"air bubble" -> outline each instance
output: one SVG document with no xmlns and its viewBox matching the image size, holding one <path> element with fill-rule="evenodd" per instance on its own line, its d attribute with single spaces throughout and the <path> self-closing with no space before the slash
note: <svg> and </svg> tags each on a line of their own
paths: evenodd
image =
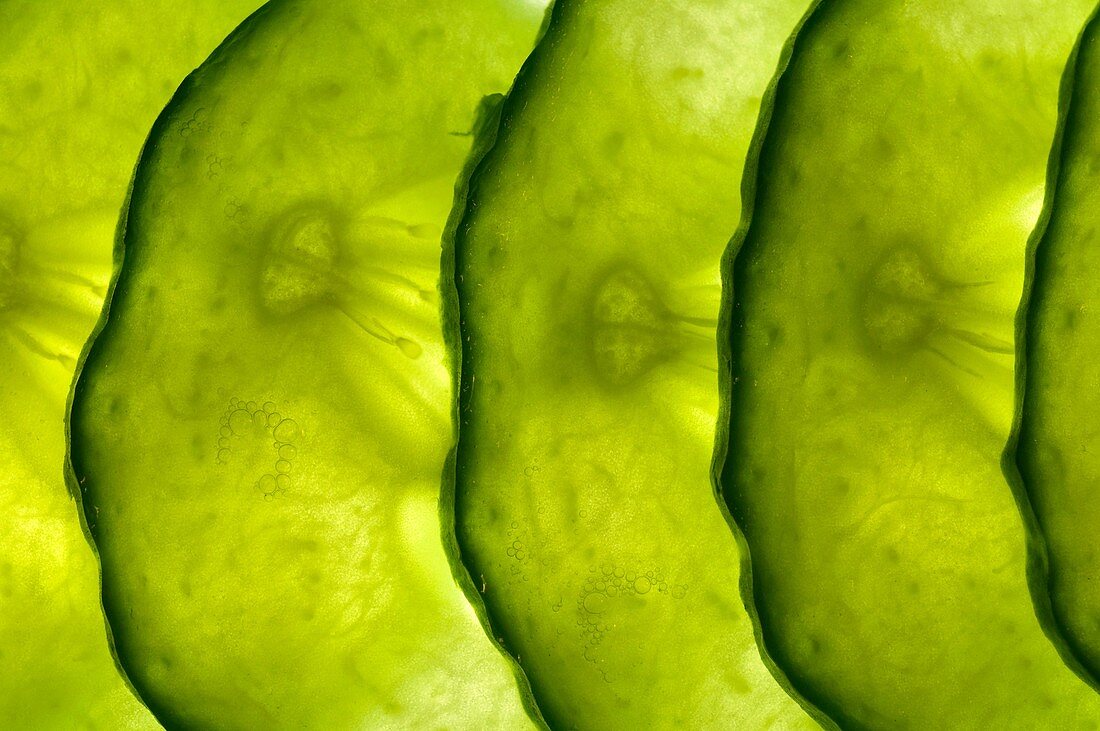
<svg viewBox="0 0 1100 731">
<path fill-rule="evenodd" d="M 246 434 L 251 423 L 251 415 L 245 410 L 238 409 L 229 414 L 229 427 L 232 433 L 239 435 Z"/>
<path fill-rule="evenodd" d="M 606 609 L 607 601 L 607 597 L 600 593 L 591 593 L 586 596 L 583 601 L 583 607 L 585 611 L 594 614 L 602 614 Z"/>
<path fill-rule="evenodd" d="M 256 487 L 266 495 L 273 495 L 278 489 L 278 485 L 275 476 L 270 474 L 266 474 L 258 480 Z"/>
<path fill-rule="evenodd" d="M 299 435 L 299 428 L 295 421 L 288 419 L 283 419 L 275 428 L 274 435 L 277 440 L 284 443 L 289 443 L 294 441 Z"/>
</svg>

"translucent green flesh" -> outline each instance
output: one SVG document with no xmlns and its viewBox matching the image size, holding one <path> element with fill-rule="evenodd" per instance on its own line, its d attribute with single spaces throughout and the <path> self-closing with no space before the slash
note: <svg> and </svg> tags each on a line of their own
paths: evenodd
<svg viewBox="0 0 1100 731">
<path fill-rule="evenodd" d="M 1038 588 L 1037 602 L 1049 601 L 1062 635 L 1095 678 L 1100 674 L 1100 590 L 1095 583 L 1100 566 L 1100 504 L 1097 491 L 1100 467 L 1096 421 L 1100 342 L 1094 308 L 1099 298 L 1097 284 L 1100 267 L 1096 246 L 1100 131 L 1097 122 L 1100 105 L 1100 51 L 1096 20 L 1083 35 L 1071 87 L 1064 88 L 1069 106 L 1063 122 L 1062 146 L 1052 152 L 1060 169 L 1053 195 L 1050 221 L 1036 249 L 1029 305 L 1026 310 L 1026 380 L 1017 460 L 1046 545 L 1050 569 Z"/>
<path fill-rule="evenodd" d="M 201 0 L 184 5 L 156 0 L 104 0 L 96 3 L 11 1 L 0 3 L 0 375 L 0 673 L 0 729 L 154 729 L 157 723 L 128 690 L 113 663 L 100 609 L 97 568 L 63 479 L 65 401 L 76 360 L 98 314 L 110 276 L 115 225 L 134 164 L 150 125 L 179 83 L 260 0 Z"/>
<path fill-rule="evenodd" d="M 191 78 L 158 121 L 136 177 L 125 238 L 125 259 L 106 324 L 84 366 L 73 405 L 73 458 L 88 521 L 103 561 L 105 607 L 122 663 L 150 706 L 171 725 L 200 728 L 517 728 L 531 725 L 510 663 L 493 647 L 455 581 L 439 537 L 439 479 L 451 440 L 449 383 L 438 313 L 439 243 L 483 95 L 506 90 L 541 25 L 541 7 L 493 0 L 440 0 L 429 3 L 277 0 L 253 17 Z"/>
<path fill-rule="evenodd" d="M 470 203 L 458 237 L 456 275 L 461 308 L 463 367 L 456 494 L 457 532 L 467 566 L 486 601 L 495 631 L 524 667 L 547 720 L 556 728 L 808 728 L 815 725 L 764 667 L 739 590 L 741 556 L 711 492 L 710 467 L 718 405 L 715 328 L 720 296 L 719 259 L 737 223 L 740 177 L 760 105 L 786 40 L 807 8 L 806 0 L 674 2 L 646 6 L 624 1 L 589 3 L 560 0 L 547 34 L 505 105 L 499 140 L 473 178 Z"/>
<path fill-rule="evenodd" d="M 752 549 L 754 593 L 767 649 L 801 692 L 848 728 L 1095 728 L 1100 720 L 1100 699 L 1064 665 L 1036 620 L 1027 590 L 1025 529 L 998 464 L 1012 414 L 1013 311 L 1022 286 L 1025 243 L 1041 207 L 1045 158 L 1054 132 L 1059 74 L 1091 3 L 838 0 L 823 4 L 800 38 L 760 160 L 755 214 L 731 276 L 733 381 L 730 453 L 724 472 L 726 498 Z"/>
</svg>

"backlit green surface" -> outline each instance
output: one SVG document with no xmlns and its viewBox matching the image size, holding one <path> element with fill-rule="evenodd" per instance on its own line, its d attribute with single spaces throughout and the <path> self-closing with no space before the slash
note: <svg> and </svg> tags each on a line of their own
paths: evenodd
<svg viewBox="0 0 1100 731">
<path fill-rule="evenodd" d="M 1058 181 L 1048 200 L 1053 214 L 1037 242 L 1030 286 L 1030 306 L 1025 299 L 1026 345 L 1026 377 L 1018 457 L 1024 484 L 1046 544 L 1048 572 L 1036 575 L 1037 602 L 1049 605 L 1061 636 L 1095 677 L 1100 670 L 1100 588 L 1095 583 L 1100 564 L 1100 501 L 1096 492 L 1100 471 L 1096 419 L 1098 400 L 1100 337 L 1095 312 L 1100 261 L 1097 256 L 1098 154 L 1100 150 L 1100 50 L 1096 20 L 1083 35 L 1077 64 L 1069 70 L 1062 97 L 1066 106 L 1061 143 L 1052 153 Z"/>
<path fill-rule="evenodd" d="M 998 463 L 1013 413 L 1013 314 L 1023 282 L 1025 243 L 1041 207 L 1047 153 L 1054 133 L 1059 75 L 1092 2 L 891 0 L 825 0 L 801 37 L 777 97 L 776 113 L 761 153 L 755 212 L 731 279 L 733 379 L 730 451 L 724 473 L 726 498 L 751 547 L 755 597 L 767 649 L 803 693 L 847 728 L 1095 728 L 1100 721 L 1100 698 L 1065 666 L 1035 618 L 1025 577 L 1026 532 Z"/>
<path fill-rule="evenodd" d="M 245 24 L 185 85 L 155 126 L 135 180 L 125 236 L 125 258 L 107 321 L 84 367 L 73 405 L 73 457 L 86 515 L 103 560 L 104 600 L 122 663 L 147 702 L 167 724 L 192 728 L 520 728 L 531 725 L 510 663 L 494 648 L 454 579 L 440 539 L 439 480 L 451 439 L 449 383 L 438 313 L 439 244 L 483 95 L 506 90 L 543 21 L 539 4 L 484 0 L 436 0 L 428 3 L 276 0 Z"/>
<path fill-rule="evenodd" d="M 63 478 L 65 401 L 76 360 L 98 314 L 110 275 L 114 229 L 133 167 L 149 127 L 178 84 L 260 0 L 192 0 L 185 4 L 155 0 L 98 0 L 94 2 L 6 0 L 0 3 L 0 642 L 0 729 L 150 729 L 157 723 L 127 689 L 111 658 L 100 605 L 97 568 Z"/>
<path fill-rule="evenodd" d="M 719 260 L 737 221 L 740 176 L 763 97 L 786 41 L 808 6 L 807 0 L 715 0 L 651 4 L 559 0 L 549 31 L 506 104 L 497 144 L 473 177 L 470 202 L 457 239 L 457 286 L 461 307 L 463 364 L 455 517 L 464 558 L 487 603 L 494 630 L 525 668 L 547 720 L 559 729 L 812 728 L 814 723 L 770 675 L 759 654 L 738 588 L 741 555 L 711 491 L 710 469 L 718 402 L 715 328 L 720 296 Z"/>
</svg>

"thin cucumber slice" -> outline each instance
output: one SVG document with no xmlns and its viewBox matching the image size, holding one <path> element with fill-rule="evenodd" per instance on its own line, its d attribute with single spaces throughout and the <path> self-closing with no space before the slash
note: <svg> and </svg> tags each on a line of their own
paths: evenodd
<svg viewBox="0 0 1100 731">
<path fill-rule="evenodd" d="M 122 262 L 108 313 L 76 386 L 71 420 L 74 476 L 82 489 L 85 515 L 102 558 L 105 606 L 122 663 L 156 715 L 172 727 L 233 729 L 520 728 L 531 726 L 512 663 L 491 643 L 455 580 L 441 540 L 438 507 L 440 476 L 451 441 L 449 380 L 438 312 L 440 240 L 485 95 L 506 90 L 543 23 L 540 4 L 503 0 L 359 1 L 347 0 L 275 0 L 251 18 L 187 81 L 157 122 L 137 170 L 126 223 Z"/>
<path fill-rule="evenodd" d="M 79 351 L 94 325 L 110 278 L 115 226 L 133 167 L 148 129 L 179 83 L 258 4 L 260 0 L 197 0 L 184 4 L 162 0 L 4 0 L 0 5 L 0 515 L 0 729 L 150 729 L 158 724 L 130 691 L 113 663 L 100 607 L 98 570 L 64 481 L 65 403 Z"/>
<path fill-rule="evenodd" d="M 1058 80 L 1092 0 L 1069 2 L 977 0 L 827 0 L 808 23 L 777 93 L 776 112 L 759 157 L 754 213 L 746 235 L 735 239 L 728 328 L 732 369 L 730 447 L 723 475 L 726 498 L 751 547 L 754 594 L 766 648 L 801 692 L 846 728 L 1096 728 L 1100 720 L 1100 697 L 1065 665 L 1035 618 L 1026 580 L 1026 532 L 999 463 L 1013 411 L 1013 315 L 1023 283 L 1025 242 L 1042 206 L 1046 155 L 1055 131 Z"/>
<path fill-rule="evenodd" d="M 622 0 L 594 3 L 559 0 L 545 38 L 506 102 L 498 141 L 476 172 L 456 245 L 457 327 L 450 335 L 462 358 L 455 524 L 465 560 L 488 605 L 494 629 L 523 666 L 550 726 L 562 729 L 809 728 L 815 725 L 762 662 L 739 591 L 741 554 L 712 493 L 710 471 L 718 402 L 715 330 L 720 301 L 720 255 L 737 224 L 740 178 L 763 97 L 789 37 L 810 4 L 805 0 L 682 0 L 646 5 Z"/>
<path fill-rule="evenodd" d="M 1100 590 L 1094 581 L 1100 566 L 1100 500 L 1096 490 L 1100 461 L 1095 455 L 1098 435 L 1095 426 L 1100 345 L 1093 308 L 1098 299 L 1096 244 L 1097 166 L 1100 131 L 1095 120 L 1100 103 L 1100 21 L 1093 18 L 1082 37 L 1075 63 L 1067 71 L 1063 88 L 1062 130 L 1051 157 L 1052 184 L 1047 194 L 1048 221 L 1038 229 L 1018 324 L 1025 330 L 1020 347 L 1022 364 L 1019 385 L 1022 404 L 1017 435 L 1007 452 L 1006 467 L 1011 478 L 1017 463 L 1039 534 L 1032 578 L 1036 604 L 1048 612 L 1055 635 L 1095 678 L 1100 677 Z"/>
</svg>

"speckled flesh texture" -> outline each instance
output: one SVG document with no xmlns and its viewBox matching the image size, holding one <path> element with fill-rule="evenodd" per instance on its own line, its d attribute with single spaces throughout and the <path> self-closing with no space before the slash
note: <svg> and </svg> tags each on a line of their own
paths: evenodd
<svg viewBox="0 0 1100 731">
<path fill-rule="evenodd" d="M 1034 251 L 1018 323 L 1025 331 L 1020 342 L 1022 371 L 1019 383 L 1022 400 L 1016 452 L 1008 450 L 1006 469 L 1011 478 L 1019 474 L 1036 521 L 1038 549 L 1032 578 L 1036 604 L 1048 610 L 1056 641 L 1061 641 L 1094 678 L 1100 677 L 1100 591 L 1095 583 L 1100 567 L 1100 459 L 1097 455 L 1096 414 L 1100 345 L 1094 309 L 1098 300 L 1097 217 L 1097 180 L 1100 133 L 1096 120 L 1100 98 L 1100 29 L 1094 16 L 1081 40 L 1075 64 L 1067 70 L 1063 87 L 1061 133 L 1051 156 L 1052 185 L 1047 195 L 1048 222 L 1033 237 Z"/>
<path fill-rule="evenodd" d="M 73 466 L 88 524 L 102 558 L 105 607 L 122 664 L 144 699 L 167 726 L 217 729 L 520 728 L 534 726 L 514 664 L 493 645 L 456 581 L 442 540 L 438 505 L 441 473 L 451 442 L 449 381 L 439 315 L 439 244 L 475 133 L 484 95 L 506 91 L 543 24 L 541 5 L 491 0 L 378 1 L 275 0 L 251 18 L 187 81 L 156 123 L 136 173 L 111 305 L 75 389 L 71 421 Z"/>
<path fill-rule="evenodd" d="M 1026 242 L 1042 207 L 1047 156 L 1056 128 L 1059 78 L 1093 2 L 969 0 L 825 0 L 800 36 L 759 158 L 753 217 L 746 234 L 734 240 L 728 292 L 730 355 L 732 359 L 730 447 L 723 475 L 725 497 L 751 548 L 754 596 L 766 649 L 800 692 L 847 729 L 1083 729 L 1100 724 L 1100 697 L 1061 660 L 1033 610 L 1026 575 L 1028 533 L 999 465 L 1013 414 L 1014 313 L 1023 285 Z"/>
<path fill-rule="evenodd" d="M 115 228 L 140 147 L 156 117 L 181 81 L 259 4 L 259 0 L 191 0 L 184 4 L 162 0 L 5 0 L 0 3 L 0 516 L 0 728 L 42 731 L 80 729 L 154 729 L 158 724 L 132 693 L 114 664 L 100 606 L 98 568 L 64 479 L 66 397 L 81 348 L 93 328 L 110 280 Z"/>
<path fill-rule="evenodd" d="M 464 559 L 485 598 L 493 629 L 522 664 L 548 722 L 557 729 L 644 729 L 813 728 L 814 721 L 768 672 L 739 593 L 742 554 L 715 500 L 710 474 L 719 403 L 716 344 L 721 255 L 738 222 L 741 175 L 765 94 L 790 36 L 809 7 L 807 0 L 688 0 L 650 4 L 558 0 L 547 34 L 506 100 L 497 143 L 473 176 L 466 214 L 458 229 L 455 277 L 461 322 L 451 338 L 462 350 L 456 497 L 457 532 Z"/>
</svg>

